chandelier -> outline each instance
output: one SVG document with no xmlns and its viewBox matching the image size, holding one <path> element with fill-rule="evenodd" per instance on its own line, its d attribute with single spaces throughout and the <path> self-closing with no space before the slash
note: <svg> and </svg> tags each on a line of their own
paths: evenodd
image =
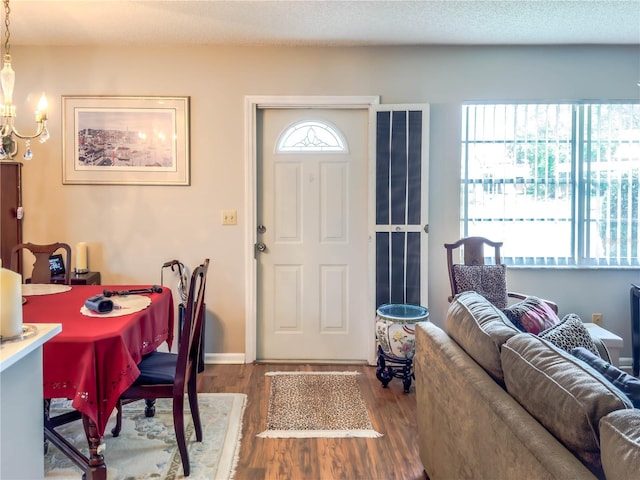
<svg viewBox="0 0 640 480">
<path fill-rule="evenodd" d="M 26 160 L 31 160 L 33 153 L 30 147 L 31 139 L 39 138 L 40 143 L 46 142 L 50 136 L 46 126 L 47 118 L 47 100 L 43 93 L 38 105 L 38 109 L 35 114 L 37 128 L 35 133 L 31 135 L 25 135 L 18 132 L 15 126 L 16 109 L 13 103 L 13 91 L 15 83 L 15 73 L 11 65 L 10 42 L 10 11 L 9 0 L 3 0 L 5 13 L 5 36 L 4 45 L 3 66 L 0 72 L 0 80 L 3 98 L 0 108 L 1 119 L 0 134 L 1 138 L 0 151 L 0 160 L 15 157 L 18 148 L 16 138 L 25 140 L 25 151 L 22 157 Z"/>
</svg>

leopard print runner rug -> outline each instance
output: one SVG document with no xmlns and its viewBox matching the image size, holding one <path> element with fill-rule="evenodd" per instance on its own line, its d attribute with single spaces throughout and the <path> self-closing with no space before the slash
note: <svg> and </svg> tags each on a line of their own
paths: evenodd
<svg viewBox="0 0 640 480">
<path fill-rule="evenodd" d="M 266 430 L 257 437 L 276 438 L 350 437 L 381 437 L 380 433 L 374 431 L 356 379 L 357 372 L 267 372 L 266 376 L 270 377 L 271 382 L 266 424 Z"/>
</svg>

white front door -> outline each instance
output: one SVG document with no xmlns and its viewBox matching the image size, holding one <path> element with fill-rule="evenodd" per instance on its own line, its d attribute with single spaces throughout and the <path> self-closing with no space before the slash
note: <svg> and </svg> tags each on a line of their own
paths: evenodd
<svg viewBox="0 0 640 480">
<path fill-rule="evenodd" d="M 369 296 L 368 217 L 368 110 L 364 109 L 264 109 L 259 111 L 257 126 L 257 267 L 257 306 L 256 358 L 260 360 L 365 361 L 371 357 L 372 346 L 370 333 L 374 320 Z"/>
</svg>

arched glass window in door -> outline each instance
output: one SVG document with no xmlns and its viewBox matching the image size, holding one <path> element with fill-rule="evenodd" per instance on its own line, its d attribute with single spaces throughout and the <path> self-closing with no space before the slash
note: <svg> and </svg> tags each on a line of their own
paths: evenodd
<svg viewBox="0 0 640 480">
<path fill-rule="evenodd" d="M 298 153 L 339 152 L 348 152 L 348 147 L 345 139 L 341 132 L 333 125 L 327 122 L 318 120 L 303 120 L 293 124 L 284 131 L 278 140 L 276 150 L 279 153 L 292 152 Z"/>
</svg>

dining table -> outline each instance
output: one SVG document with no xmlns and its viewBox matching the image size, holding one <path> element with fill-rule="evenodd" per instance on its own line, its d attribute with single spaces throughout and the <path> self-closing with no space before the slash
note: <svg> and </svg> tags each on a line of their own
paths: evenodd
<svg viewBox="0 0 640 480">
<path fill-rule="evenodd" d="M 114 410 L 120 396 L 139 376 L 138 364 L 144 356 L 166 342 L 170 350 L 173 340 L 174 318 L 173 296 L 170 289 L 143 285 L 23 285 L 23 324 L 60 323 L 63 331 L 43 345 L 43 391 L 45 414 L 44 435 L 82 469 L 87 480 L 107 480 L 107 468 L 102 453 L 101 443 L 109 418 Z M 61 425 L 81 418 L 88 441 L 89 456 L 83 454 L 54 429 Z M 86 307 L 85 302 L 98 294 L 112 302 L 113 307 L 109 312 L 100 313 Z M 49 406 L 52 399 L 69 399 L 73 410 L 55 417 L 50 416 Z M 147 290 L 142 294 L 130 294 L 125 292 L 139 292 Z"/>
</svg>

